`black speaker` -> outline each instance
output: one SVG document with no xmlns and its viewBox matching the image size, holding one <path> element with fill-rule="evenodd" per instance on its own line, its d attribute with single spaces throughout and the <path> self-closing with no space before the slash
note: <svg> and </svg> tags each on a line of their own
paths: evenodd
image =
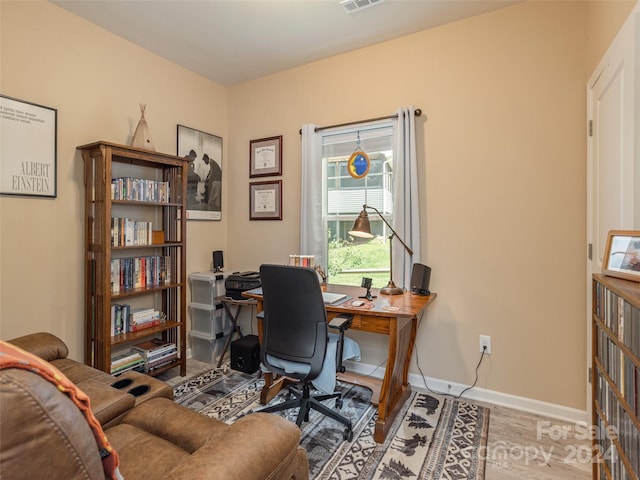
<svg viewBox="0 0 640 480">
<path fill-rule="evenodd" d="M 254 373 L 259 369 L 260 363 L 260 348 L 258 336 L 254 335 L 247 335 L 231 343 L 231 368 L 235 370 L 247 373 Z"/>
<path fill-rule="evenodd" d="M 219 271 L 224 267 L 223 256 L 223 251 L 213 251 L 213 270 L 215 271 Z"/>
<path fill-rule="evenodd" d="M 411 292 L 421 295 L 430 295 L 429 287 L 431 271 L 431 268 L 425 265 L 418 263 L 414 263 L 412 268 L 411 283 Z"/>
</svg>

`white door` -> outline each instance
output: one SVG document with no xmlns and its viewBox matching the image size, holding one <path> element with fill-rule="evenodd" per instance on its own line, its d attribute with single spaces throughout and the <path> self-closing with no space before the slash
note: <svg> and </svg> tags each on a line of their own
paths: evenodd
<svg viewBox="0 0 640 480">
<path fill-rule="evenodd" d="M 608 230 L 617 229 L 640 230 L 640 76 L 636 70 L 640 68 L 640 7 L 636 6 L 588 82 L 588 119 L 589 123 L 588 142 L 587 199 L 588 203 L 587 234 L 589 253 L 587 268 L 587 363 L 591 367 L 591 274 L 600 272 Z M 587 409 L 590 413 L 591 390 L 590 385 L 587 389 Z"/>
</svg>

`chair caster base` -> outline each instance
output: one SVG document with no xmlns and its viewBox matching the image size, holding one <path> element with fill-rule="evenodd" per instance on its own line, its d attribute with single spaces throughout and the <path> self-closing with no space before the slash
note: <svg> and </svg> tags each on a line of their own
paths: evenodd
<svg viewBox="0 0 640 480">
<path fill-rule="evenodd" d="M 343 433 L 343 439 L 346 441 L 351 442 L 353 439 L 353 430 L 350 428 L 346 428 Z"/>
</svg>

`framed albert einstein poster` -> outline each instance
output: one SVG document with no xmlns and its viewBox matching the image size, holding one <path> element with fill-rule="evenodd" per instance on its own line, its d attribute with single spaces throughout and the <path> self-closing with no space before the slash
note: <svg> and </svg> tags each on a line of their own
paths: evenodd
<svg viewBox="0 0 640 480">
<path fill-rule="evenodd" d="M 57 198 L 57 110 L 6 96 L 0 94 L 0 195 L 12 195 Z"/>
</svg>

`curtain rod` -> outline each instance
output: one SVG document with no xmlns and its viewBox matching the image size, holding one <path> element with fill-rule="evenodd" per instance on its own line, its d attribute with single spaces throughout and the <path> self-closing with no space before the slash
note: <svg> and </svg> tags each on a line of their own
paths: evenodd
<svg viewBox="0 0 640 480">
<path fill-rule="evenodd" d="M 316 132 L 328 129 L 341 127 L 353 125 L 363 123 L 398 118 L 398 114 L 391 115 L 363 120 L 349 122 L 338 124 L 321 127 L 316 127 L 314 132 Z M 417 117 L 421 116 L 422 112 L 419 108 L 414 110 L 414 115 Z M 300 128 L 299 132 L 301 135 L 302 131 Z"/>
</svg>

